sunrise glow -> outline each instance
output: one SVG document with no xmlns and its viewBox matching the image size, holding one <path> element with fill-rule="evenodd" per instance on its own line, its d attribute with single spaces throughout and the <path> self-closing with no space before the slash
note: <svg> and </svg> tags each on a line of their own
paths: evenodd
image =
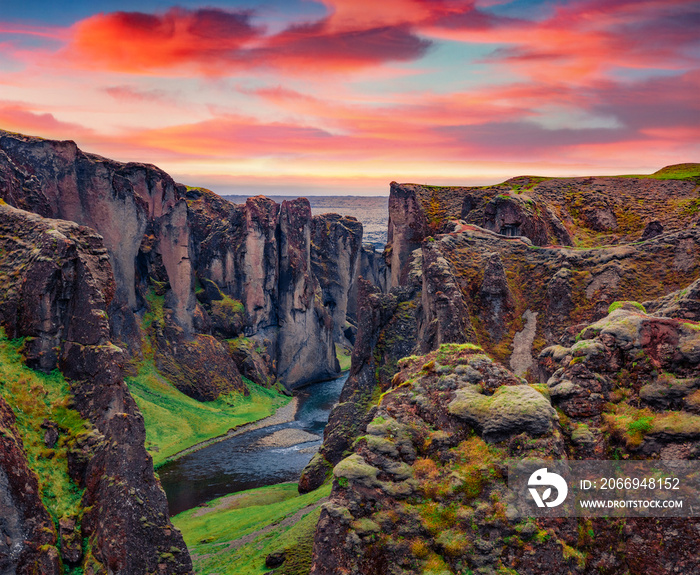
<svg viewBox="0 0 700 575">
<path fill-rule="evenodd" d="M 39 0 L 4 7 L 0 16 L 0 128 L 50 138 L 75 140 L 81 148 L 120 160 L 155 163 L 186 184 L 208 186 L 222 193 L 281 192 L 387 194 L 390 180 L 446 184 L 489 184 L 518 174 L 561 175 L 650 173 L 665 165 L 700 160 L 700 11 L 695 0 L 579 0 L 563 2 L 488 0 L 351 0 L 293 1 L 237 0 L 172 4 L 160 0 L 71 2 L 59 6 Z"/>
</svg>

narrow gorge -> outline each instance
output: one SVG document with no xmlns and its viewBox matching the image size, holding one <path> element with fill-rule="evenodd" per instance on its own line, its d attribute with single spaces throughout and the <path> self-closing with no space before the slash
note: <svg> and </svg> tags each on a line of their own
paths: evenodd
<svg viewBox="0 0 700 575">
<path fill-rule="evenodd" d="M 508 514 L 507 461 L 512 458 L 568 460 L 699 459 L 700 450 L 700 164 L 673 165 L 649 176 L 564 178 L 518 177 L 494 186 L 451 187 L 390 183 L 387 244 L 382 254 L 363 242 L 362 221 L 338 214 L 313 215 L 307 198 L 274 201 L 259 195 L 237 205 L 204 188 L 181 185 L 154 165 L 116 162 L 84 151 L 73 144 L 0 131 L 0 511 L 0 573 L 168 574 L 269 573 L 280 575 L 385 574 L 698 573 L 698 519 L 518 518 Z M 246 458 L 223 460 L 262 447 L 270 463 L 285 448 L 303 451 L 301 475 L 247 482 L 261 473 Z M 250 466 L 234 490 L 263 487 L 232 495 L 205 472 L 198 493 L 185 479 L 187 466 L 233 475 Z M 296 412 L 254 431 L 281 408 Z M 296 438 L 283 444 L 265 438 L 284 431 Z M 178 514 L 171 520 L 162 481 Z"/>
</svg>

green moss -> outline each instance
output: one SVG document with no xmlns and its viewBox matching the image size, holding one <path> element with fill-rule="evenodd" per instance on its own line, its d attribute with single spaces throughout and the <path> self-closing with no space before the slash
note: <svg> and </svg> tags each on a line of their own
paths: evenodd
<svg viewBox="0 0 700 575">
<path fill-rule="evenodd" d="M 245 312 L 245 308 L 242 302 L 232 298 L 222 293 L 222 298 L 218 300 L 213 300 L 211 303 L 211 310 L 213 315 L 217 315 L 225 317 L 233 316 L 242 314 Z"/>
<path fill-rule="evenodd" d="M 199 402 L 180 392 L 158 372 L 152 359 L 145 359 L 138 367 L 138 374 L 125 380 L 144 417 L 146 429 L 146 446 L 153 458 L 156 466 L 160 465 L 169 457 L 204 440 L 222 435 L 232 428 L 269 416 L 278 408 L 289 402 L 290 398 L 271 390 L 262 387 L 244 378 L 250 394 L 232 393 L 210 402 Z"/>
<path fill-rule="evenodd" d="M 562 548 L 562 554 L 565 560 L 570 561 L 574 561 L 580 569 L 585 568 L 586 560 L 586 554 L 568 545 L 562 541 L 560 541 Z"/>
<path fill-rule="evenodd" d="M 211 501 L 203 508 L 192 509 L 173 517 L 173 523 L 181 531 L 192 556 L 196 573 L 217 573 L 221 575 L 260 575 L 267 571 L 264 566 L 265 557 L 270 553 L 283 550 L 287 552 L 283 572 L 289 575 L 309 574 L 314 532 L 320 512 L 319 501 L 330 494 L 330 484 L 326 485 L 311 493 L 299 496 L 297 484 L 287 483 L 242 492 Z"/>
<path fill-rule="evenodd" d="M 646 314 L 647 312 L 644 306 L 638 302 L 632 301 L 615 301 L 609 306 L 608 311 L 608 315 L 617 309 L 622 307 L 626 304 L 633 306 L 641 311 L 641 312 Z"/>
<path fill-rule="evenodd" d="M 93 432 L 94 428 L 72 408 L 72 397 L 69 385 L 61 373 L 56 370 L 48 374 L 25 367 L 20 351 L 24 342 L 22 339 L 10 340 L 6 337 L 4 330 L 0 329 L 0 392 L 11 407 L 16 417 L 16 426 L 22 440 L 30 469 L 36 473 L 43 501 L 55 524 L 64 515 L 79 515 L 83 490 L 68 476 L 67 454 L 75 440 L 81 434 Z M 44 430 L 40 427 L 45 418 L 54 422 L 59 426 L 59 438 L 54 448 L 47 448 L 44 443 Z"/>
</svg>

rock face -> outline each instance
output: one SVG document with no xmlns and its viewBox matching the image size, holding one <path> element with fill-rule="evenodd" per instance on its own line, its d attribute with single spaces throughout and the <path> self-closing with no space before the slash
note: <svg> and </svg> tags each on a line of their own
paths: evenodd
<svg viewBox="0 0 700 575">
<path fill-rule="evenodd" d="M 373 244 L 363 244 L 361 249 L 360 270 L 360 275 L 375 286 L 379 287 L 382 292 L 386 293 L 388 290 L 388 285 L 390 280 L 388 268 L 382 254 L 377 252 Z"/>
<path fill-rule="evenodd" d="M 647 240 L 661 230 L 665 233 L 683 230 L 697 224 L 696 192 L 697 178 L 676 179 L 601 177 L 573 178 L 549 178 L 522 176 L 493 186 L 477 187 L 442 187 L 392 183 L 391 193 L 397 197 L 389 205 L 391 220 L 392 208 L 411 208 L 411 222 L 425 222 L 425 227 L 413 226 L 409 229 L 398 228 L 399 237 L 411 236 L 415 244 L 428 235 L 447 232 L 451 221 L 460 220 L 508 236 L 526 236 L 534 245 L 574 245 L 588 247 L 638 242 L 648 224 Z M 390 237 L 387 244 L 394 250 L 394 243 Z M 399 223 L 406 217 L 397 213 Z"/>
<path fill-rule="evenodd" d="M 428 220 L 416 194 L 415 186 L 403 185 L 392 182 L 389 203 L 389 214 L 387 244 L 387 262 L 390 268 L 390 287 L 397 287 L 406 281 L 407 266 L 412 252 L 419 247 L 428 232 Z"/>
<path fill-rule="evenodd" d="M 155 338 L 156 365 L 183 391 L 198 399 L 212 399 L 233 390 L 248 393 L 238 372 L 262 360 L 268 375 L 275 374 L 288 388 L 338 373 L 333 342 L 344 338 L 346 311 L 354 310 L 362 225 L 346 218 L 328 216 L 315 228 L 307 200 L 280 205 L 264 197 L 250 198 L 245 205 L 234 205 L 206 190 L 178 185 L 164 172 L 151 165 L 131 163 L 124 164 L 82 152 L 73 142 L 54 142 L 0 131 L 0 197 L 10 204 L 46 217 L 74 221 L 100 233 L 114 274 L 114 292 L 108 308 L 111 338 L 134 359 L 141 358 L 143 344 L 140 323 L 145 312 L 154 313 L 154 297 L 163 298 L 162 311 L 150 336 Z M 252 338 L 253 348 L 265 350 L 252 359 L 244 353 L 250 346 L 239 347 L 235 356 L 227 360 L 229 346 L 221 340 L 242 337 Z M 215 364 L 223 366 L 221 377 L 194 378 L 193 367 Z M 311 231 L 322 250 L 312 252 Z M 270 376 L 258 379 L 270 383 Z"/>
<path fill-rule="evenodd" d="M 543 361 L 556 355 L 559 368 L 546 387 L 533 388 L 492 360 L 473 344 L 445 344 L 430 355 L 403 359 L 391 389 L 382 397 L 363 436 L 356 441 L 351 454 L 335 466 L 332 496 L 322 511 L 315 536 L 312 575 L 337 573 L 390 574 L 469 570 L 486 573 L 510 569 L 518 573 L 653 573 L 696 572 L 700 566 L 693 544 L 700 524 L 697 519 L 518 519 L 507 516 L 506 459 L 528 457 L 610 459 L 613 452 L 623 457 L 630 455 L 684 459 L 697 457 L 700 417 L 686 409 L 695 409 L 692 394 L 698 389 L 697 326 L 685 327 L 678 321 L 649 317 L 635 309 L 622 308 L 584 331 L 584 339 L 570 349 L 545 351 Z M 642 401 L 644 415 L 653 421 L 641 438 L 627 424 L 638 415 L 637 402 Z M 657 383 L 642 385 L 648 373 L 673 368 Z M 650 358 L 641 368 L 636 361 L 643 350 Z M 628 552 L 609 554 L 610 547 Z M 653 360 L 665 352 L 665 360 Z"/>
<path fill-rule="evenodd" d="M 377 393 L 389 387 L 399 359 L 410 354 L 416 346 L 417 326 L 415 311 L 417 306 L 415 289 L 392 290 L 390 294 L 382 294 L 380 288 L 360 278 L 358 299 L 360 306 L 358 313 L 358 330 L 352 356 L 350 373 L 337 404 L 333 409 L 324 432 L 324 442 L 320 450 L 303 471 L 299 481 L 299 491 L 304 493 L 314 490 L 324 482 L 332 466 L 338 463 L 355 438 L 363 432 L 372 415 L 372 399 Z"/>
<path fill-rule="evenodd" d="M 299 384 L 331 377 L 340 371 L 334 348 L 332 318 L 323 305 L 322 294 L 318 281 L 311 271 L 311 212 L 308 200 L 283 201 L 280 212 L 280 278 L 279 285 L 280 299 L 279 312 L 280 318 L 278 375 L 282 381 Z"/>
<path fill-rule="evenodd" d="M 425 240 L 423 244 L 423 308 L 427 320 L 435 323 L 433 330 L 447 332 L 438 339 L 428 331 L 421 331 L 422 352 L 434 349 L 439 343 L 471 341 L 481 345 L 498 359 L 507 363 L 516 349 L 516 337 L 530 321 L 533 336 L 526 351 L 534 358 L 547 345 L 559 342 L 570 326 L 603 318 L 612 302 L 625 299 L 644 301 L 664 296 L 675 289 L 684 288 L 700 275 L 700 232 L 697 228 L 663 235 L 641 244 L 588 249 L 538 248 L 516 238 L 506 238 L 474 226 L 458 224 L 453 232 L 438 236 L 436 241 Z M 675 305 L 685 307 L 691 320 L 695 292 L 690 287 L 683 296 L 678 293 Z M 433 308 L 445 310 L 439 322 L 434 320 Z M 429 274 L 425 271 L 431 262 L 434 266 Z"/>
<path fill-rule="evenodd" d="M 694 544 L 700 524 L 696 519 L 556 519 L 518 520 L 507 516 L 506 460 L 510 458 L 597 459 L 697 459 L 700 440 L 700 327 L 699 320 L 700 234 L 694 225 L 697 181 L 620 178 L 580 178 L 561 180 L 525 177 L 487 188 L 445 188 L 392 184 L 390 203 L 390 240 L 384 255 L 392 271 L 389 294 L 360 283 L 357 336 L 350 379 L 324 433 L 324 446 L 302 475 L 301 490 L 311 489 L 332 471 L 334 481 L 330 502 L 324 506 L 315 536 L 312 574 L 351 573 L 375 574 L 440 572 L 509 573 L 670 573 L 700 571 Z M 396 338 L 398 300 L 403 304 L 403 324 L 416 335 L 403 348 L 385 343 Z"/>
<path fill-rule="evenodd" d="M 564 245 L 572 245 L 572 240 L 568 232 L 559 219 L 545 206 L 541 205 L 528 196 L 511 193 L 503 195 L 499 195 L 489 201 L 483 208 L 483 227 L 506 236 L 524 236 L 528 238 L 536 245 L 546 245 L 552 243 Z M 464 201 L 462 211 L 462 219 L 470 220 L 471 212 L 479 208 L 470 197 Z"/>
<path fill-rule="evenodd" d="M 88 540 L 91 553 L 86 565 L 94 573 L 148 573 L 163 570 L 170 573 L 191 573 L 192 565 L 182 538 L 169 521 L 165 496 L 153 472 L 152 460 L 144 448 L 145 432 L 142 418 L 122 379 L 124 351 L 111 342 L 107 310 L 117 291 L 104 242 L 94 231 L 71 222 L 48 219 L 0 204 L 0 240 L 3 256 L 0 266 L 0 277 L 3 287 L 0 303 L 0 323 L 10 338 L 23 337 L 27 365 L 47 371 L 59 368 L 71 382 L 71 391 L 76 410 L 94 427 L 90 435 L 72 437 L 68 468 L 71 476 L 85 492 L 82 502 L 82 533 Z M 48 545 L 42 552 L 48 574 L 58 563 L 58 554 L 52 554 L 50 546 L 56 544 L 53 527 L 35 538 L 30 536 L 46 517 L 39 507 L 32 509 L 28 523 L 15 502 L 15 522 L 32 546 Z M 69 543 L 61 551 L 64 558 L 74 558 L 76 549 Z M 2 466 L 4 476 L 14 474 L 11 460 L 4 460 Z M 28 502 L 37 492 L 30 478 L 26 480 Z"/>
<path fill-rule="evenodd" d="M 334 327 L 333 337 L 335 342 L 344 344 L 348 341 L 344 333 L 348 315 L 351 311 L 356 313 L 357 299 L 356 290 L 362 244 L 362 224 L 352 217 L 342 217 L 337 214 L 326 214 L 312 218 L 311 231 L 311 260 L 313 273 L 318 279 L 322 292 L 323 304 L 331 316 Z"/>
<path fill-rule="evenodd" d="M 686 288 L 677 291 L 660 298 L 656 300 L 643 302 L 646 310 L 655 315 L 670 317 L 682 318 L 695 321 L 700 321 L 700 278 Z"/>
</svg>

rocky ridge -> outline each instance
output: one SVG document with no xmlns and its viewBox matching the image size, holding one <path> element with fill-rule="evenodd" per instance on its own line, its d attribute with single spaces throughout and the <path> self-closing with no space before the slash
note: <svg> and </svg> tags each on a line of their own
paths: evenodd
<svg viewBox="0 0 700 575">
<path fill-rule="evenodd" d="M 389 241 L 385 253 L 391 277 L 389 294 L 381 295 L 364 285 L 365 300 L 358 310 L 358 332 L 350 378 L 325 432 L 324 446 L 302 475 L 299 489 L 310 490 L 333 470 L 333 490 L 316 532 L 312 573 L 542 573 L 654 573 L 693 572 L 700 567 L 692 550 L 700 525 L 693 519 L 583 519 L 520 521 L 507 515 L 506 458 L 534 456 L 547 459 L 698 458 L 699 325 L 697 283 L 700 272 L 700 233 L 697 225 L 698 182 L 694 179 L 614 178 L 549 179 L 517 178 L 497 187 L 449 189 L 391 184 Z"/>
<path fill-rule="evenodd" d="M 10 346 L 20 345 L 18 359 L 36 371 L 39 390 L 42 374 L 59 370 L 68 383 L 54 405 L 69 405 L 79 419 L 74 430 L 48 419 L 36 423 L 46 427 L 46 447 L 27 443 L 25 414 L 21 429 L 13 424 L 13 402 L 1 403 L 5 440 L 0 453 L 0 506 L 8 512 L 2 524 L 9 534 L 0 550 L 0 565 L 24 573 L 32 565 L 44 565 L 41 572 L 58 573 L 65 567 L 80 567 L 87 573 L 191 573 L 192 567 L 186 547 L 168 519 L 167 503 L 144 445 L 144 421 L 123 380 L 149 361 L 170 384 L 197 400 L 207 401 L 232 392 L 249 393 L 241 374 L 259 385 L 291 388 L 338 374 L 335 342 L 354 334 L 342 316 L 355 306 L 355 280 L 361 268 L 362 225 L 335 215 L 312 217 L 307 199 L 274 202 L 263 197 L 249 198 L 244 205 L 231 204 L 205 189 L 185 187 L 154 166 L 135 163 L 124 164 L 81 151 L 73 142 L 58 142 L 0 131 L 0 322 Z M 71 514 L 60 515 L 46 501 L 48 485 L 34 486 L 37 461 L 55 457 L 62 482 L 78 496 Z M 24 394 L 19 377 L 15 392 Z"/>
<path fill-rule="evenodd" d="M 102 236 L 115 277 L 115 294 L 108 309 L 113 339 L 134 358 L 141 358 L 144 337 L 139 325 L 144 313 L 153 309 L 153 297 L 162 298 L 163 320 L 155 337 L 156 364 L 182 391 L 200 399 L 211 399 L 230 391 L 246 391 L 237 372 L 255 373 L 259 384 L 269 385 L 274 375 L 288 388 L 332 376 L 338 372 L 334 346 L 345 328 L 341 310 L 354 306 L 354 278 L 358 275 L 362 229 L 361 224 L 346 225 L 334 216 L 319 216 L 315 225 L 306 200 L 285 201 L 281 205 L 262 197 L 248 199 L 244 205 L 232 204 L 205 189 L 183 187 L 155 166 L 133 163 L 124 164 L 80 151 L 73 142 L 57 142 L 0 131 L 0 196 L 8 203 L 46 217 L 70 220 L 94 229 Z M 188 365 L 221 364 L 223 377 L 213 377 L 201 386 L 192 377 Z M 333 225 L 334 231 L 320 250 L 312 250 L 317 276 L 312 268 L 311 230 Z M 231 359 L 225 339 L 252 338 L 257 357 L 246 354 L 251 345 L 236 345 L 237 352 Z M 319 279 L 329 294 L 329 285 L 343 282 L 346 296 L 324 298 Z M 251 362 L 266 369 L 250 371 Z"/>
</svg>

